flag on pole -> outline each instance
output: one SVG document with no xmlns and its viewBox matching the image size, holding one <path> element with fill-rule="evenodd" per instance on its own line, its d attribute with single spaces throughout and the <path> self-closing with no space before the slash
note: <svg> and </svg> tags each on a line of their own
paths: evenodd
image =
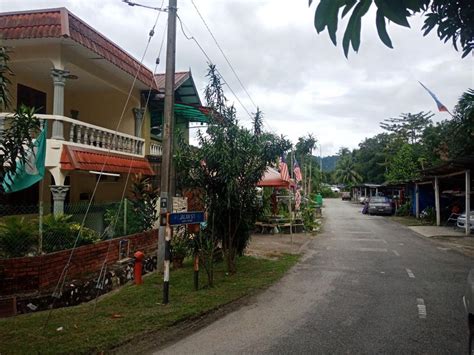
<svg viewBox="0 0 474 355">
<path fill-rule="evenodd" d="M 435 102 L 438 108 L 439 112 L 446 112 L 450 113 L 446 106 L 442 104 L 434 93 L 427 88 L 424 84 L 419 81 L 418 81 L 423 88 L 428 92 Z"/>
<path fill-rule="evenodd" d="M 294 161 L 294 165 L 293 169 L 295 176 L 297 182 L 302 181 L 302 176 L 300 167 L 295 157 Z"/>
<path fill-rule="evenodd" d="M 42 180 L 44 176 L 45 170 L 46 142 L 47 125 L 45 124 L 42 130 L 36 139 L 33 140 L 31 149 L 27 149 L 25 162 L 18 161 L 15 174 L 7 173 L 2 184 L 5 193 L 13 193 L 25 189 Z"/>
<path fill-rule="evenodd" d="M 279 167 L 281 178 L 286 181 L 289 181 L 290 179 L 288 168 L 283 154 L 280 158 Z"/>
</svg>

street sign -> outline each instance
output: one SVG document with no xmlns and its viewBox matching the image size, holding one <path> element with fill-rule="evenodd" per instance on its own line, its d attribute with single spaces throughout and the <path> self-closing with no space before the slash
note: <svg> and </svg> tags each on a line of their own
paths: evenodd
<svg viewBox="0 0 474 355">
<path fill-rule="evenodd" d="M 172 225 L 195 224 L 197 224 L 205 221 L 204 212 L 198 211 L 193 211 L 191 212 L 187 212 L 173 213 L 169 214 L 169 224 Z"/>
</svg>

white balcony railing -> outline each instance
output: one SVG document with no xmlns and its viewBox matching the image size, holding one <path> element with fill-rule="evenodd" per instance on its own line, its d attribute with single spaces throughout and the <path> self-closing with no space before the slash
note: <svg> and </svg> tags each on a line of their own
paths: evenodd
<svg viewBox="0 0 474 355">
<path fill-rule="evenodd" d="M 35 114 L 39 119 L 51 122 L 48 126 L 48 131 L 51 132 L 52 123 L 55 121 L 62 123 L 62 137 L 65 142 L 73 143 L 95 149 L 104 150 L 110 150 L 113 152 L 144 156 L 144 139 L 124 133 L 118 132 L 95 125 L 63 116 L 53 115 Z M 3 129 L 6 116 L 11 114 L 0 113 L 0 134 Z M 51 133 L 48 134 L 48 139 L 51 139 Z"/>
<path fill-rule="evenodd" d="M 150 144 L 149 151 L 149 155 L 154 156 L 162 156 L 162 147 L 161 143 L 152 141 Z"/>
</svg>

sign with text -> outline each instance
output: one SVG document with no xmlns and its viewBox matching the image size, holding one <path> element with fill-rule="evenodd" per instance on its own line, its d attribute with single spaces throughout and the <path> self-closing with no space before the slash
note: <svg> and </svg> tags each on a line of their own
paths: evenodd
<svg viewBox="0 0 474 355">
<path fill-rule="evenodd" d="M 190 212 L 186 212 L 174 213 L 169 214 L 169 219 L 168 223 L 171 225 L 195 224 L 197 224 L 205 221 L 204 212 L 198 211 L 194 211 Z"/>
</svg>

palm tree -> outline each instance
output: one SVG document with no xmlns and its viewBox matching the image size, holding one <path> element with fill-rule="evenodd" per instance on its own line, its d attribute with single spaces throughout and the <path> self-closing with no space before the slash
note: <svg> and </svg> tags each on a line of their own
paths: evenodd
<svg viewBox="0 0 474 355">
<path fill-rule="evenodd" d="M 354 161 L 350 155 L 346 155 L 338 161 L 336 168 L 335 177 L 337 181 L 346 184 L 355 184 L 361 181 L 362 179 L 361 175 L 356 171 Z"/>
</svg>

